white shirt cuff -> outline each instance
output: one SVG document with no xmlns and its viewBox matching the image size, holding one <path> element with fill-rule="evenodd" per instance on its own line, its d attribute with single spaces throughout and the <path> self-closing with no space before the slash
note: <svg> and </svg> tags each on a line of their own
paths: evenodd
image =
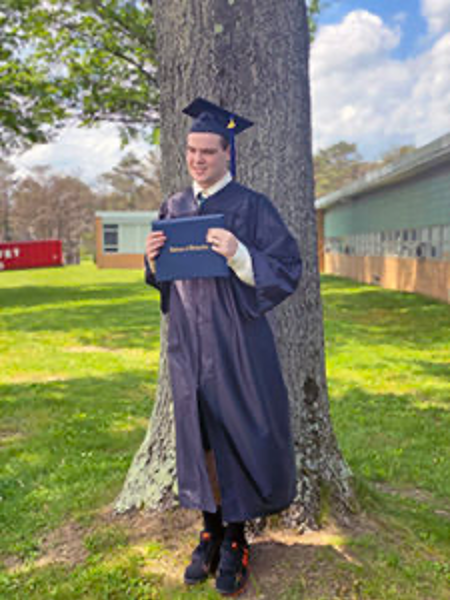
<svg viewBox="0 0 450 600">
<path fill-rule="evenodd" d="M 239 241 L 238 242 L 238 246 L 234 256 L 227 260 L 229 266 L 242 281 L 247 284 L 254 287 L 255 285 L 255 281 L 251 256 L 246 246 Z"/>
</svg>

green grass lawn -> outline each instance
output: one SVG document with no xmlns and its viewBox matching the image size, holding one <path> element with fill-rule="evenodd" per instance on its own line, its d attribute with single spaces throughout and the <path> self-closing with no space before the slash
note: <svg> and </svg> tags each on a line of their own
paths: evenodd
<svg viewBox="0 0 450 600">
<path fill-rule="evenodd" d="M 119 491 L 133 455 L 146 431 L 157 379 L 159 318 L 157 294 L 144 286 L 141 272 L 100 270 L 87 261 L 80 266 L 0 274 L 0 458 L 0 598 L 116 599 L 217 598 L 210 584 L 186 592 L 176 578 L 167 577 L 175 555 L 180 573 L 190 552 L 145 535 L 137 542 L 122 522 L 99 522 L 98 515 L 112 502 Z M 450 566 L 450 414 L 450 307 L 418 296 L 391 292 L 327 276 L 323 280 L 328 375 L 332 415 L 341 448 L 356 477 L 361 510 L 355 530 L 335 531 L 328 546 L 296 546 L 286 554 L 290 572 L 274 583 L 272 598 L 314 599 L 357 598 L 416 600 L 448 598 Z M 42 561 L 42 539 L 51 532 L 60 531 L 70 524 L 78 533 L 83 555 L 71 562 Z M 308 570 L 302 569 L 302 560 L 308 557 Z M 193 534 L 184 532 L 189 545 Z"/>
<path fill-rule="evenodd" d="M 43 526 L 54 526 L 69 515 L 77 515 L 112 500 L 120 488 L 132 454 L 146 429 L 157 376 L 159 319 L 157 297 L 143 285 L 141 273 L 133 271 L 101 271 L 89 263 L 79 267 L 29 271 L 1 274 L 1 316 L 0 329 L 1 382 L 0 393 L 2 412 L 0 435 L 2 462 L 6 467 L 2 472 L 0 514 L 6 530 L 2 527 L 0 550 L 27 556 L 37 549 L 39 534 Z"/>
<path fill-rule="evenodd" d="M 334 421 L 343 451 L 355 472 L 370 481 L 389 482 L 398 487 L 419 487 L 432 493 L 437 499 L 450 500 L 450 419 L 450 306 L 425 299 L 417 295 L 389 292 L 374 287 L 355 285 L 346 280 L 324 278 L 323 289 L 325 316 L 328 378 Z"/>
</svg>

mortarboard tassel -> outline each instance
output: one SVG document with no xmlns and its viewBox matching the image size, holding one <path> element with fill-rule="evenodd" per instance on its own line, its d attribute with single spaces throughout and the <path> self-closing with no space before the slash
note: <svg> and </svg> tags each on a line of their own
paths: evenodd
<svg viewBox="0 0 450 600">
<path fill-rule="evenodd" d="M 227 126 L 230 131 L 230 170 L 232 178 L 235 179 L 236 175 L 236 155 L 235 138 L 235 134 L 234 130 L 236 126 L 235 119 L 231 118 Z"/>
</svg>

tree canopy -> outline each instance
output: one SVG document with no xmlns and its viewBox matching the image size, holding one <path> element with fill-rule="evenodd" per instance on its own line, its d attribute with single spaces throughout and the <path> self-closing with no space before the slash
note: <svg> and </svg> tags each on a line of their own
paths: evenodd
<svg viewBox="0 0 450 600">
<path fill-rule="evenodd" d="M 314 162 L 316 193 L 316 197 L 320 197 L 335 191 L 360 178 L 370 171 L 379 169 L 398 160 L 407 154 L 415 150 L 415 147 L 411 145 L 394 147 L 382 154 L 378 160 L 372 161 L 365 161 L 362 157 L 358 150 L 357 144 L 341 141 L 333 145 L 318 151 L 314 158 Z"/>
<path fill-rule="evenodd" d="M 125 138 L 155 120 L 158 101 L 158 90 L 156 81 L 155 42 L 151 4 L 135 1 L 97 0 L 7 0 L 0 12 L 1 71 L 0 86 L 1 115 L 0 120 L 0 142 L 3 149 L 30 143 L 46 141 L 57 128 L 71 120 L 83 125 L 90 125 L 105 120 L 120 123 Z"/>
<path fill-rule="evenodd" d="M 47 141 L 61 127 L 69 122 L 85 125 L 92 125 L 101 121 L 116 122 L 125 141 L 156 121 L 158 116 L 159 91 L 156 78 L 155 37 L 152 0 L 3 0 L 0 10 L 0 146 L 4 152 L 29 144 Z M 315 30 L 321 0 L 310 0 L 309 5 L 311 35 Z"/>
<path fill-rule="evenodd" d="M 53 172 L 49 165 L 36 166 L 26 175 L 15 170 L 15 166 L 7 160 L 0 158 L 0 241 L 23 240 L 60 239 L 63 243 L 63 250 L 66 263 L 78 263 L 81 254 L 93 254 L 95 249 L 94 220 L 95 210 L 154 210 L 160 205 L 161 197 L 159 182 L 159 163 L 157 151 L 153 151 L 141 158 L 131 153 L 126 154 L 112 170 L 100 176 L 95 186 L 90 186 L 75 176 Z"/>
<path fill-rule="evenodd" d="M 98 178 L 102 184 L 107 186 L 108 190 L 100 194 L 101 200 L 98 207 L 104 210 L 157 210 L 161 203 L 161 191 L 159 183 L 160 162 L 159 157 L 155 152 L 151 152 L 141 159 L 135 156 L 132 152 L 128 152 L 110 172 L 105 173 Z"/>
<path fill-rule="evenodd" d="M 325 149 L 320 150 L 314 157 L 315 178 L 316 186 L 316 196 L 320 197 L 332 192 L 361 177 L 374 166 L 364 161 L 358 151 L 356 144 L 341 141 Z"/>
</svg>

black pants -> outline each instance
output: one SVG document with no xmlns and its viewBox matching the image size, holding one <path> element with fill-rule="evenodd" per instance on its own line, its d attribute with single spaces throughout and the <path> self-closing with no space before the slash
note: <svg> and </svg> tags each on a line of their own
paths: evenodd
<svg viewBox="0 0 450 600">
<path fill-rule="evenodd" d="M 202 441 L 203 449 L 206 451 L 211 451 L 211 446 L 207 426 L 207 409 L 206 404 L 200 392 L 197 392 L 197 399 L 199 419 L 200 429 Z"/>
</svg>

